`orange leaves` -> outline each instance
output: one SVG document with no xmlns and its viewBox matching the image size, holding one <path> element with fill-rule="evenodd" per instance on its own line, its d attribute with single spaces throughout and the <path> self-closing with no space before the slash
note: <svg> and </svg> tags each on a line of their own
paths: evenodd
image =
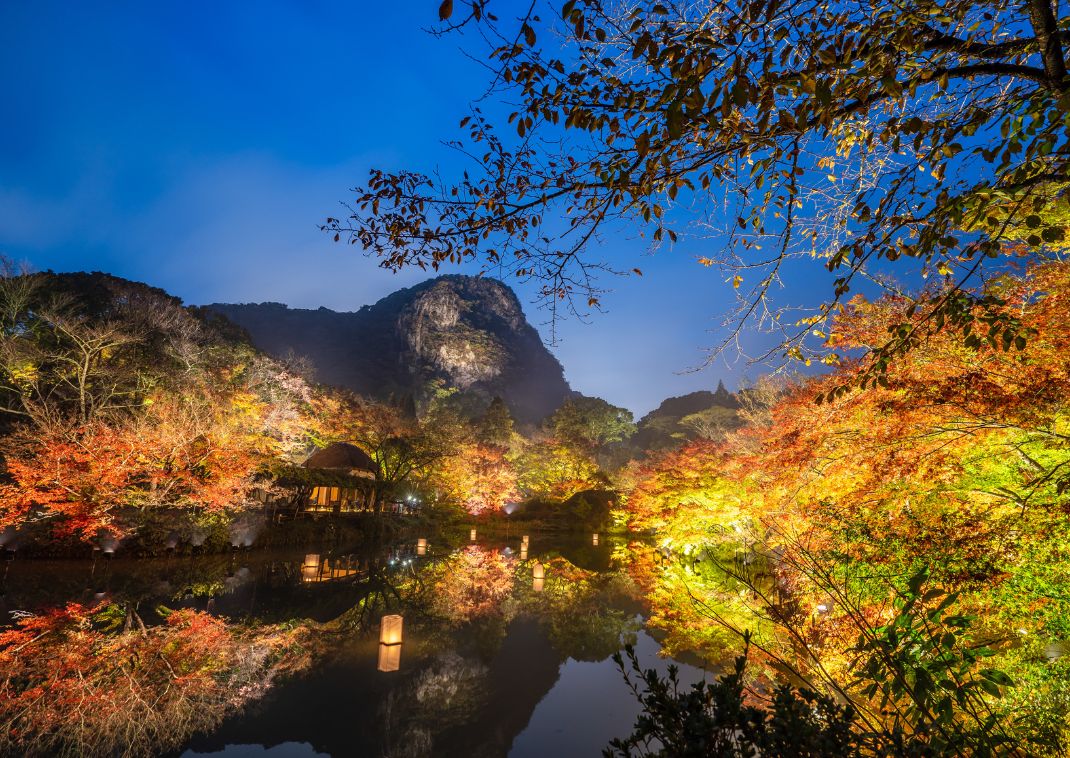
<svg viewBox="0 0 1070 758">
<path fill-rule="evenodd" d="M 137 421 L 97 421 L 79 427 L 47 429 L 34 433 L 27 429 L 5 440 L 7 469 L 11 483 L 0 487 L 0 526 L 17 525 L 36 514 L 57 519 L 57 533 L 90 539 L 103 530 L 120 536 L 136 527 L 135 508 L 156 507 L 193 507 L 216 511 L 240 505 L 261 458 L 247 436 L 232 428 L 232 418 L 224 414 L 200 414 L 178 407 L 173 397 L 154 402 Z"/>
<path fill-rule="evenodd" d="M 455 452 L 436 461 L 430 476 L 432 486 L 450 501 L 461 505 L 471 515 L 500 512 L 506 504 L 519 499 L 516 471 L 511 462 L 506 459 L 506 450 L 501 447 L 477 442 L 467 441 L 459 444 Z"/>
<path fill-rule="evenodd" d="M 449 568 L 436 586 L 434 608 L 445 617 L 458 622 L 469 621 L 498 611 L 502 601 L 511 593 L 513 585 L 513 570 L 510 562 L 497 551 L 485 550 L 476 546 L 469 546 L 449 559 Z"/>
<path fill-rule="evenodd" d="M 1035 333 L 1023 350 L 1007 350 L 986 341 L 967 348 L 959 336 L 942 332 L 930 335 L 913 350 L 889 364 L 884 385 L 853 391 L 818 406 L 813 397 L 852 381 L 859 364 L 848 364 L 792 387 L 749 427 L 730 435 L 725 446 L 691 444 L 636 469 L 627 506 L 633 527 L 693 536 L 695 523 L 715 512 L 723 527 L 732 517 L 725 496 L 733 494 L 744 518 L 775 533 L 807 534 L 809 548 L 833 547 L 842 555 L 874 564 L 923 558 L 943 564 L 954 577 L 977 577 L 993 569 L 1006 546 L 997 540 L 1004 519 L 1036 518 L 1042 525 L 1046 509 L 1059 503 L 1058 477 L 1070 460 L 1064 436 L 1070 392 L 1070 264 L 1058 262 L 994 281 L 982 297 L 998 297 L 1001 309 Z M 835 330 L 846 347 L 874 345 L 908 316 L 911 299 L 895 296 L 872 302 L 856 300 L 836 318 Z"/>
<path fill-rule="evenodd" d="M 5 525 L 16 525 L 37 509 L 62 517 L 60 532 L 90 538 L 102 529 L 120 534 L 125 530 L 115 517 L 115 511 L 128 502 L 132 490 L 143 478 L 143 471 L 133 441 L 114 428 L 100 423 L 57 433 L 32 441 L 20 436 L 7 441 L 16 448 L 7 457 L 8 474 L 14 482 L 0 489 L 0 515 Z"/>
<path fill-rule="evenodd" d="M 236 634 L 221 620 L 195 610 L 172 611 L 162 625 L 115 634 L 100 630 L 96 616 L 102 609 L 71 603 L 64 608 L 20 620 L 15 629 L 0 633 L 0 752 L 7 754 L 111 754 L 121 749 L 136 753 L 158 753 L 186 738 L 190 732 L 216 724 L 228 710 L 258 693 L 240 673 L 240 666 L 255 660 L 268 667 L 269 653 L 290 645 L 294 634 L 266 627 L 248 638 Z"/>
</svg>

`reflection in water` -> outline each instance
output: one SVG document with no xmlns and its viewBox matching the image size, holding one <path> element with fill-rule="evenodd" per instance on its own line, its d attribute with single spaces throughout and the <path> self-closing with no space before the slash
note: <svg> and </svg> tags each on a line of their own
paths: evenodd
<svg viewBox="0 0 1070 758">
<path fill-rule="evenodd" d="M 394 672 L 398 671 L 400 667 L 401 646 L 400 642 L 395 644 L 380 644 L 378 652 L 378 670 L 381 672 Z"/>
<path fill-rule="evenodd" d="M 596 547 L 599 546 L 599 533 L 593 533 L 592 538 L 592 545 Z"/>
<path fill-rule="evenodd" d="M 609 656 L 637 638 L 645 612 L 643 592 L 631 578 L 649 548 L 629 552 L 610 540 L 540 538 L 539 558 L 529 565 L 527 534 L 517 555 L 502 542 L 464 543 L 459 549 L 428 551 L 428 538 L 382 550 L 321 548 L 295 554 L 254 551 L 237 556 L 203 556 L 140 561 L 117 559 L 95 568 L 86 561 L 16 563 L 6 586 L 5 607 L 46 614 L 71 602 L 85 603 L 97 655 L 117 675 L 135 659 L 107 652 L 142 644 L 139 623 L 164 651 L 176 650 L 172 635 L 197 630 L 198 657 L 153 657 L 139 696 L 151 704 L 153 687 L 166 691 L 173 671 L 213 685 L 210 719 L 176 720 L 171 736 L 146 753 L 179 747 L 210 754 L 230 745 L 308 745 L 310 750 L 331 755 L 507 755 L 520 733 L 532 745 L 532 730 L 561 730 L 561 723 L 539 726 L 532 716 L 541 700 L 575 702 L 572 721 L 596 720 L 613 737 L 630 732 L 636 711 L 616 708 L 610 716 L 601 697 L 577 697 L 573 678 L 558 679 L 577 662 L 586 662 L 599 682 L 625 686 Z M 33 643 L 15 654 L 21 663 L 44 671 L 58 652 Z M 21 732 L 28 740 L 36 729 L 55 729 L 55 723 L 29 723 L 24 713 Z M 0 703 L 1 727 L 12 727 L 10 703 Z M 257 708 L 230 712 L 251 698 L 260 698 Z M 0 663 L 13 656 L 0 640 Z M 103 741 L 91 753 L 116 752 Z M 18 744 L 7 744 L 0 752 L 20 754 Z M 187 615 L 169 617 L 167 608 Z M 404 645 L 407 666 L 399 665 Z"/>
<path fill-rule="evenodd" d="M 536 561 L 532 569 L 533 583 L 533 590 L 536 592 L 542 592 L 544 588 L 545 576 L 545 570 L 543 564 L 537 561 Z"/>
<path fill-rule="evenodd" d="M 475 529 L 471 529 L 470 532 L 470 542 L 476 542 L 477 540 L 477 530 Z"/>
</svg>

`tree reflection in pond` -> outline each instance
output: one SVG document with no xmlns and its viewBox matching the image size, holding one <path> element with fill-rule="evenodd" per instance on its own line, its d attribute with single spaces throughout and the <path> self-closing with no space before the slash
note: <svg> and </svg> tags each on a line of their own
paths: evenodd
<svg viewBox="0 0 1070 758">
<path fill-rule="evenodd" d="M 11 578 L 10 598 L 36 614 L 0 636 L 4 754 L 155 754 L 187 743 L 202 751 L 230 743 L 308 743 L 323 753 L 372 755 L 503 754 L 555 682 L 565 660 L 601 662 L 635 638 L 644 612 L 643 591 L 631 577 L 635 567 L 620 555 L 610 559 L 611 539 L 594 549 L 587 535 L 582 544 L 551 551 L 529 539 L 530 560 L 493 544 L 442 548 L 417 557 L 414 544 L 375 553 L 310 548 L 293 555 L 251 554 L 199 560 L 114 561 L 91 581 L 106 589 L 107 603 L 95 608 L 61 601 L 83 597 L 74 564 L 20 564 Z M 404 654 L 382 671 L 380 621 L 391 614 L 404 616 Z M 307 569 L 311 563 L 346 569 L 322 573 L 323 581 L 307 582 Z M 536 563 L 545 568 L 541 593 L 531 584 Z M 243 704 L 260 701 L 258 709 L 242 711 Z"/>
</svg>

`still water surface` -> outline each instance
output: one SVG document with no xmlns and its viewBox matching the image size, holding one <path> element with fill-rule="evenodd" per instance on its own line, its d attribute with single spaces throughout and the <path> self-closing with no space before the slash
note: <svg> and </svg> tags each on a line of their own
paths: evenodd
<svg viewBox="0 0 1070 758">
<path fill-rule="evenodd" d="M 519 535 L 450 545 L 441 540 L 376 549 L 311 547 L 290 551 L 249 551 L 229 555 L 146 560 L 36 562 L 17 561 L 8 565 L 0 611 L 42 611 L 69 601 L 113 600 L 135 604 L 149 624 L 155 607 L 202 609 L 240 624 L 309 624 L 330 631 L 309 668 L 280 682 L 211 732 L 193 735 L 175 755 L 273 756 L 598 756 L 611 738 L 629 734 L 640 709 L 611 655 L 632 643 L 643 666 L 665 672 L 672 661 L 659 656 L 660 645 L 645 626 L 646 607 L 628 566 L 643 546 L 626 546 L 608 538 L 531 536 L 526 547 Z M 383 615 L 402 616 L 401 644 L 386 646 L 379 644 Z M 696 661 L 677 662 L 685 684 L 709 676 Z"/>
</svg>

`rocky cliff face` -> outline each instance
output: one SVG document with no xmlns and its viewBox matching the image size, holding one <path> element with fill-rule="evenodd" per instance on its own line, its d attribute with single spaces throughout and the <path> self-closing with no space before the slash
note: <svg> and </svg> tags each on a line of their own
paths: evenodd
<svg viewBox="0 0 1070 758">
<path fill-rule="evenodd" d="M 462 276 L 443 276 L 392 294 L 355 312 L 291 309 L 278 303 L 208 305 L 248 331 L 255 346 L 277 357 L 303 356 L 316 368 L 318 381 L 347 387 L 368 396 L 397 400 L 411 397 L 419 404 L 436 380 L 465 392 L 476 405 L 501 395 L 519 421 L 535 423 L 553 411 L 571 394 L 560 364 L 544 346 L 536 330 L 528 323 L 515 293 L 499 280 Z"/>
</svg>

